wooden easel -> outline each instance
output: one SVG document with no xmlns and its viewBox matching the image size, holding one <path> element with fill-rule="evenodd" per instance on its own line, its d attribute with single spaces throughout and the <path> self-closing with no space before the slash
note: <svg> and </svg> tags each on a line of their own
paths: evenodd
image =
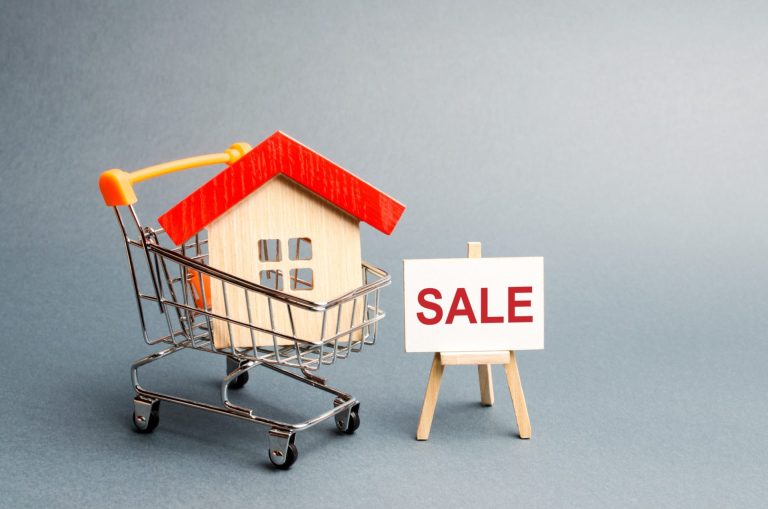
<svg viewBox="0 0 768 509">
<path fill-rule="evenodd" d="M 423 404 L 420 415 L 416 435 L 416 440 L 428 440 L 439 393 L 444 367 L 450 365 L 477 365 L 479 379 L 481 403 L 485 406 L 493 406 L 494 400 L 491 365 L 496 364 L 503 364 L 517 422 L 519 435 L 523 439 L 529 439 L 531 435 L 530 422 L 514 351 L 490 351 L 488 352 L 436 352 L 434 355 Z M 481 242 L 468 242 L 468 258 L 481 258 Z"/>
</svg>

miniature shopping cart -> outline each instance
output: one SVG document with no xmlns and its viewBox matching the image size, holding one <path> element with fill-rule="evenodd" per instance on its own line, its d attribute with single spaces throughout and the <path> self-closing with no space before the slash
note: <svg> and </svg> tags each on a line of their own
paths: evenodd
<svg viewBox="0 0 768 509">
<path fill-rule="evenodd" d="M 175 171 L 208 165 L 234 162 L 251 148 L 244 144 L 237 144 L 224 153 L 188 158 L 128 173 L 118 170 L 110 170 L 101 176 L 100 186 L 107 204 L 113 207 L 124 240 L 144 341 L 150 345 L 164 345 L 163 349 L 135 361 L 130 368 L 135 392 L 133 422 L 139 432 L 150 433 L 158 426 L 160 402 L 164 401 L 233 417 L 268 426 L 269 460 L 278 468 L 289 468 L 297 459 L 296 434 L 332 417 L 339 431 L 348 434 L 354 433 L 360 423 L 358 400 L 346 393 L 329 386 L 316 372 L 324 365 L 329 365 L 375 343 L 378 323 L 385 315 L 379 306 L 380 289 L 390 284 L 390 277 L 384 270 L 362 262 L 362 286 L 328 302 L 312 302 L 226 273 L 208 264 L 208 239 L 200 232 L 178 246 L 169 240 L 163 228 L 143 226 L 133 205 L 136 201 L 132 184 Z M 327 411 L 299 423 L 288 423 L 256 415 L 253 410 L 231 403 L 228 390 L 242 388 L 248 380 L 249 370 L 262 366 L 331 395 Z M 139 368 L 187 348 L 226 357 L 227 372 L 221 382 L 221 405 L 214 405 L 146 389 L 139 384 Z M 260 299 L 266 302 L 268 318 L 251 316 L 249 305 L 247 319 L 233 313 L 226 306 L 223 312 L 210 306 L 212 294 L 219 290 L 225 299 L 234 295 L 247 303 Z M 298 336 L 294 327 L 294 316 L 311 313 L 319 325 L 312 338 Z M 228 344 L 214 339 L 214 323 L 218 321 L 230 330 Z M 278 313 L 288 317 L 291 328 L 287 331 L 267 326 Z M 247 330 L 253 342 L 247 345 L 233 341 L 232 328 Z M 150 312 L 161 314 L 162 333 L 150 332 Z"/>
</svg>

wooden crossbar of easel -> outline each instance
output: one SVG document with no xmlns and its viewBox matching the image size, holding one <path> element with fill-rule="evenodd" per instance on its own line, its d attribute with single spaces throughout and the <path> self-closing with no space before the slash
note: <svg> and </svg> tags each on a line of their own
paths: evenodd
<svg viewBox="0 0 768 509">
<path fill-rule="evenodd" d="M 450 365 L 477 365 L 479 379 L 481 403 L 486 406 L 493 406 L 494 398 L 491 365 L 496 364 L 503 364 L 516 418 L 520 438 L 527 439 L 531 437 L 531 427 L 521 381 L 514 351 L 490 351 L 488 352 L 436 352 L 434 355 L 418 424 L 416 435 L 417 440 L 428 440 L 442 380 L 444 367 Z M 481 258 L 481 244 L 477 242 L 468 242 L 468 258 Z"/>
</svg>

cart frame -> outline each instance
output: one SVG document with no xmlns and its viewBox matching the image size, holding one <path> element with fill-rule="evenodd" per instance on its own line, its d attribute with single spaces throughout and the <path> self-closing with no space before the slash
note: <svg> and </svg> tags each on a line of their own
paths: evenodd
<svg viewBox="0 0 768 509">
<path fill-rule="evenodd" d="M 359 427 L 359 401 L 349 394 L 332 387 L 316 372 L 323 365 L 329 365 L 375 343 L 379 321 L 386 316 L 379 306 L 380 290 L 392 282 L 388 273 L 363 261 L 361 286 L 328 302 L 313 302 L 247 281 L 207 265 L 207 239 L 198 234 L 178 247 L 166 247 L 161 244 L 173 245 L 161 229 L 142 226 L 133 204 L 137 201 L 132 187 L 133 183 L 177 171 L 213 164 L 234 162 L 251 148 L 245 144 L 234 144 L 227 152 L 173 161 L 130 173 L 114 170 L 105 172 L 99 182 L 106 203 L 113 208 L 123 237 L 143 336 L 147 345 L 165 345 L 163 349 L 136 360 L 131 366 L 131 378 L 135 393 L 133 422 L 137 431 L 149 434 L 159 423 L 159 408 L 162 401 L 238 418 L 268 427 L 268 456 L 273 465 L 283 469 L 288 468 L 297 460 L 296 434 L 332 417 L 340 432 L 351 434 Z M 298 423 L 288 423 L 257 415 L 253 409 L 234 404 L 229 397 L 229 390 L 242 388 L 248 382 L 248 372 L 259 365 L 333 396 L 333 406 L 329 410 Z M 139 369 L 185 349 L 190 349 L 225 356 L 227 369 L 220 386 L 221 405 L 215 405 L 144 388 L 139 381 Z M 267 299 L 270 322 L 274 326 L 273 311 L 283 305 L 290 319 L 290 331 L 281 331 L 257 325 L 251 315 L 251 303 L 255 298 Z M 322 313 L 321 330 L 311 340 L 296 337 L 293 317 L 299 312 Z M 232 317 L 227 299 L 233 292 L 242 293 L 248 313 L 248 322 Z M 146 307 L 155 307 L 165 318 L 167 334 L 154 335 L 148 323 Z M 215 345 L 212 324 L 216 319 L 225 322 L 229 332 L 228 345 Z M 212 285 L 220 285 L 224 301 L 224 313 L 210 306 Z M 251 346 L 236 345 L 232 332 L 235 328 L 248 330 L 252 341 Z M 350 321 L 342 326 L 342 310 L 351 308 Z M 335 316 L 335 330 L 326 331 L 329 316 Z M 271 336 L 272 342 L 257 341 L 256 334 Z M 138 234 L 133 238 L 128 232 L 131 222 Z"/>
</svg>

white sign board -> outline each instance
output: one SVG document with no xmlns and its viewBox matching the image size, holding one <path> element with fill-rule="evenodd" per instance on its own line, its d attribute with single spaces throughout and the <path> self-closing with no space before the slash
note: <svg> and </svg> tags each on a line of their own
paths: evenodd
<svg viewBox="0 0 768 509">
<path fill-rule="evenodd" d="M 468 258 L 404 260 L 405 344 L 406 352 L 473 352 L 503 350 L 527 350 L 544 348 L 544 296 L 543 257 L 515 257 L 511 258 Z"/>
</svg>

